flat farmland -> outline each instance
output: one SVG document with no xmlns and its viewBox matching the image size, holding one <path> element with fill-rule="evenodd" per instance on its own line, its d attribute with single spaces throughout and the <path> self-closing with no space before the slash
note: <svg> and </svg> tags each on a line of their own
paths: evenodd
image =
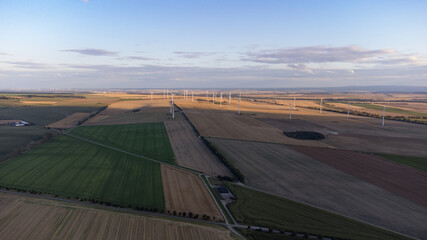
<svg viewBox="0 0 427 240">
<path fill-rule="evenodd" d="M 103 111 L 83 124 L 84 125 L 103 125 L 126 124 L 138 123 L 155 122 L 159 122 L 170 119 L 172 118 L 169 112 L 169 105 L 168 100 L 157 100 L 152 102 L 148 100 L 142 100 L 120 101 L 110 104 L 107 109 Z"/>
<path fill-rule="evenodd" d="M 96 126 L 81 126 L 72 130 L 70 133 L 77 136 L 97 142 L 102 144 L 149 157 L 169 163 L 175 163 L 173 150 L 172 150 L 164 124 L 161 122 L 159 123 L 146 123 L 136 124 L 118 125 Z"/>
<path fill-rule="evenodd" d="M 160 210 L 164 210 L 164 200 L 160 168 L 160 164 L 92 144 L 66 136 L 60 136 L 24 154 L 0 164 L 0 185 L 20 189 L 29 190 L 61 196 L 96 200 L 120 205 L 126 207 L 141 207 Z"/>
<path fill-rule="evenodd" d="M 297 145 L 323 147 L 330 147 L 326 144 L 321 142 L 307 140 L 305 141 L 289 138 L 284 135 L 281 130 L 256 119 L 252 116 L 248 115 L 237 115 L 233 113 L 222 112 L 218 111 L 213 113 L 204 111 L 193 111 L 189 112 L 185 112 L 186 115 L 202 136 L 207 137 L 225 138 L 230 139 L 247 140 Z"/>
<path fill-rule="evenodd" d="M 372 224 L 416 237 L 426 236 L 427 232 L 424 224 L 427 220 L 427 209 L 423 206 L 339 170 L 300 153 L 284 145 L 276 144 L 208 138 L 230 162 L 241 171 L 247 181 L 248 186 L 294 200 L 309 204 Z"/>
<path fill-rule="evenodd" d="M 424 206 L 427 207 L 427 177 L 426 173 L 408 166 L 401 165 L 375 155 L 334 149 L 301 147 L 292 146 L 292 149 L 335 168 L 345 172 L 365 181 L 369 182 Z"/>
<path fill-rule="evenodd" d="M 227 184 L 229 188 L 236 197 L 236 201 L 230 204 L 229 208 L 238 222 L 258 226 L 268 227 L 285 231 L 301 232 L 338 238 L 351 239 L 404 239 L 404 237 L 360 222 L 356 221 L 313 207 L 300 203 L 257 191 L 233 184 Z M 264 239 L 269 239 L 267 233 Z M 287 239 L 282 237 L 276 239 Z"/>
<path fill-rule="evenodd" d="M 148 239 L 159 240 L 164 239 L 191 240 L 202 239 L 213 240 L 220 239 L 229 240 L 234 239 L 229 231 L 224 228 L 207 224 L 203 225 L 169 220 L 124 213 L 109 211 L 49 200 L 27 197 L 23 197 L 10 194 L 0 193 L 0 236 L 4 239 L 102 239 Z"/>
<path fill-rule="evenodd" d="M 82 112 L 89 113 L 97 110 L 99 107 L 83 106 L 37 106 L 33 107 L 12 107 L 0 108 L 0 120 L 16 119 L 20 119 L 39 125 L 45 126 L 60 120 L 74 113 L 78 112 Z"/>
<path fill-rule="evenodd" d="M 162 165 L 161 168 L 165 201 L 165 209 L 171 212 L 176 211 L 177 214 L 181 212 L 186 212 L 187 216 L 190 212 L 195 215 L 198 214 L 200 219 L 204 215 L 209 216 L 211 220 L 222 220 L 223 218 L 210 194 L 202 182 L 197 175 L 185 171 Z"/>
<path fill-rule="evenodd" d="M 53 131 L 43 128 L 39 126 L 28 126 L 22 127 L 4 126 L 0 126 L 0 161 L 4 160 L 15 153 L 17 153 L 22 149 L 28 144 L 43 139 L 44 135 Z"/>
<path fill-rule="evenodd" d="M 80 122 L 87 118 L 92 114 L 90 113 L 73 113 L 65 118 L 51 124 L 47 125 L 47 127 L 54 128 L 61 128 L 59 129 L 71 128 L 78 125 L 79 123 Z"/>
<path fill-rule="evenodd" d="M 201 171 L 211 176 L 233 176 L 230 172 L 204 144 L 196 135 L 188 122 L 181 117 L 182 120 L 165 121 L 164 123 L 169 137 L 172 148 L 175 154 L 177 163 L 182 166 Z"/>
</svg>

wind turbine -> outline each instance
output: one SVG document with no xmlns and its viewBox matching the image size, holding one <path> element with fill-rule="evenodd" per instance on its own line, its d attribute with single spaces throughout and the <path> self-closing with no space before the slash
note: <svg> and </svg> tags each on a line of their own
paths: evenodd
<svg viewBox="0 0 427 240">
<path fill-rule="evenodd" d="M 151 96 L 151 103 L 153 100 L 153 92 L 150 92 Z"/>
<path fill-rule="evenodd" d="M 194 92 L 192 92 L 192 102 L 194 102 Z"/>
<path fill-rule="evenodd" d="M 294 110 L 296 110 L 296 105 L 295 100 L 296 102 L 296 97 L 294 97 L 294 102 L 293 107 L 294 105 Z"/>
<path fill-rule="evenodd" d="M 291 121 L 292 117 L 292 102 L 290 102 L 290 114 L 289 118 Z"/>
<path fill-rule="evenodd" d="M 220 108 L 222 108 L 222 91 L 220 94 Z"/>
<path fill-rule="evenodd" d="M 215 104 L 214 100 L 215 102 L 214 97 L 214 93 L 212 93 L 212 99 L 213 105 L 215 105 L 214 102 Z"/>
<path fill-rule="evenodd" d="M 323 99 L 321 97 L 320 106 L 320 115 L 322 112 L 322 103 Z"/>
<path fill-rule="evenodd" d="M 238 106 L 238 115 L 240 115 L 240 110 L 241 96 L 241 91 L 239 95 Z"/>
<path fill-rule="evenodd" d="M 174 120 L 174 104 L 173 93 L 171 93 L 172 97 L 172 117 Z"/>
<path fill-rule="evenodd" d="M 164 88 L 163 94 L 165 100 L 166 97 L 166 90 Z"/>
</svg>

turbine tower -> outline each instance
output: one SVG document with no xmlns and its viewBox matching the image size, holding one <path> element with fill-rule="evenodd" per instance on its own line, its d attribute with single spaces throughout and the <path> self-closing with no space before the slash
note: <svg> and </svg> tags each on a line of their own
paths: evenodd
<svg viewBox="0 0 427 240">
<path fill-rule="evenodd" d="M 215 104 L 215 102 L 214 93 L 212 93 L 212 100 L 214 106 Z"/>
<path fill-rule="evenodd" d="M 238 115 L 240 115 L 240 110 L 241 96 L 241 91 L 239 95 L 238 106 Z"/>
<path fill-rule="evenodd" d="M 220 108 L 222 108 L 222 93 L 220 93 Z"/>
<path fill-rule="evenodd" d="M 296 109 L 296 102 L 295 104 L 296 100 L 296 97 L 294 97 L 294 104 L 293 105 L 295 111 Z"/>
<path fill-rule="evenodd" d="M 290 102 L 290 114 L 289 118 L 291 121 L 292 117 L 292 102 Z"/>
<path fill-rule="evenodd" d="M 320 115 L 322 112 L 322 104 L 323 98 L 321 98 L 320 105 Z"/>
<path fill-rule="evenodd" d="M 174 106 L 173 93 L 171 93 L 172 97 L 172 117 L 174 120 Z"/>
<path fill-rule="evenodd" d="M 150 92 L 151 96 L 151 103 L 153 100 L 153 92 Z"/>
<path fill-rule="evenodd" d="M 192 102 L 194 102 L 194 92 L 192 92 Z"/>
</svg>

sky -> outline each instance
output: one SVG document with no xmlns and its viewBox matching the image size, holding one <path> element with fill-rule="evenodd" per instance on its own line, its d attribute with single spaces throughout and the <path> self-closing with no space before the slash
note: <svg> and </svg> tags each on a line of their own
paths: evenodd
<svg viewBox="0 0 427 240">
<path fill-rule="evenodd" d="M 274 0 L 211 0 L 202 1 L 170 0 L 135 1 L 121 0 L 32 0 L 0 1 L 0 89 L 111 88 L 265 88 L 326 87 L 388 85 L 427 86 L 427 1 L 395 0 L 382 1 Z"/>
</svg>

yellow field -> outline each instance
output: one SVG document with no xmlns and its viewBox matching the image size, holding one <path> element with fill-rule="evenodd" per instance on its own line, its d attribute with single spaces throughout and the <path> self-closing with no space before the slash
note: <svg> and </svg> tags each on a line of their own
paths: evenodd
<svg viewBox="0 0 427 240">
<path fill-rule="evenodd" d="M 194 174 L 164 165 L 162 165 L 161 168 L 162 178 L 165 200 L 166 209 L 172 214 L 175 210 L 177 214 L 180 212 L 186 212 L 187 217 L 189 213 L 198 214 L 200 219 L 204 215 L 210 216 L 210 220 L 221 220 L 223 219 L 220 213 L 208 191 L 200 179 Z"/>
<path fill-rule="evenodd" d="M 169 110 L 169 105 L 168 101 L 162 99 L 151 102 L 150 100 L 141 100 L 121 101 L 115 102 L 109 105 L 108 108 L 103 111 L 94 117 L 85 122 L 83 125 L 103 125 L 126 124 L 138 123 L 153 122 L 160 122 L 165 120 L 172 119 Z"/>
<path fill-rule="evenodd" d="M 4 193 L 0 193 L 0 233 L 1 239 L 103 239 L 175 239 L 179 240 L 204 239 L 210 240 L 219 239 L 233 239 L 230 232 L 224 228 L 210 225 L 200 225 L 189 223 L 122 213 L 107 211 L 60 202 L 35 198 L 18 196 Z"/>
<path fill-rule="evenodd" d="M 70 128 L 75 126 L 80 122 L 78 121 L 82 121 L 87 118 L 92 114 L 90 113 L 74 113 L 65 118 L 51 124 L 47 125 L 47 127 L 54 128 L 62 128 L 60 129 L 66 128 Z"/>
</svg>

